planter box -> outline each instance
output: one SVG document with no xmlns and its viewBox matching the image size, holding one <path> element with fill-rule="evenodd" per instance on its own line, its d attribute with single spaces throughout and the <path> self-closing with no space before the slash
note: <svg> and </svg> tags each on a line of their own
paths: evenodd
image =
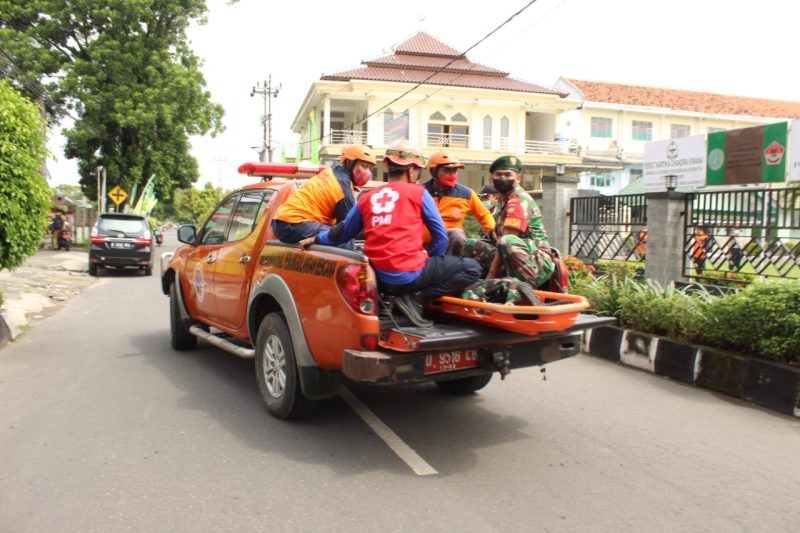
<svg viewBox="0 0 800 533">
<path fill-rule="evenodd" d="M 658 336 L 612 326 L 604 326 L 593 329 L 586 345 L 586 351 L 590 354 L 645 370 L 680 381 L 733 396 L 782 413 L 800 417 L 800 369 L 785 366 L 722 350 L 689 344 Z"/>
</svg>

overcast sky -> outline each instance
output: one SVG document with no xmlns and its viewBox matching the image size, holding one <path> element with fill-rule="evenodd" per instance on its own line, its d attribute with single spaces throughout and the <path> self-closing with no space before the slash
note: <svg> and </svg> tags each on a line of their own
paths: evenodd
<svg viewBox="0 0 800 533">
<path fill-rule="evenodd" d="M 800 101 L 800 71 L 797 66 L 797 52 L 800 48 L 799 0 L 538 0 L 467 55 L 472 61 L 505 70 L 511 77 L 551 87 L 559 76 L 582 79 Z M 285 143 L 288 155 L 295 154 L 297 137 L 289 128 L 310 86 L 320 75 L 357 67 L 361 61 L 390 53 L 390 48 L 422 29 L 458 50 L 467 50 L 527 4 L 529 0 L 496 0 L 492 2 L 409 0 L 398 2 L 339 0 L 297 0 L 293 1 L 243 0 L 229 6 L 226 0 L 208 0 L 208 25 L 192 27 L 189 34 L 195 52 L 204 62 L 203 70 L 213 100 L 225 107 L 225 133 L 215 138 L 193 138 L 193 154 L 198 160 L 201 172 L 198 187 L 208 181 L 231 190 L 249 181 L 235 172 L 244 161 L 257 161 L 262 135 L 263 97 L 249 97 L 254 85 L 272 76 L 273 85 L 282 84 L 278 96 L 272 102 L 274 155 L 277 160 Z M 49 162 L 54 184 L 79 182 L 75 164 L 63 157 L 63 139 L 56 135 L 49 146 L 59 160 Z"/>
</svg>

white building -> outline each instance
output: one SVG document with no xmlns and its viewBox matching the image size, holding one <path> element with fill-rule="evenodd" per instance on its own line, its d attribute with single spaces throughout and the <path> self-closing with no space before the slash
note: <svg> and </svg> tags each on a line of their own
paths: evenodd
<svg viewBox="0 0 800 533">
<path fill-rule="evenodd" d="M 655 88 L 569 79 L 561 77 L 554 86 L 556 90 L 579 102 L 579 107 L 560 114 L 558 128 L 559 134 L 577 147 L 586 167 L 596 162 L 605 165 L 616 164 L 616 168 L 583 170 L 579 172 L 581 188 L 598 190 L 604 194 L 614 194 L 641 175 L 645 143 L 687 136 L 785 121 L 791 118 L 800 118 L 800 103 L 670 89 Z"/>
</svg>

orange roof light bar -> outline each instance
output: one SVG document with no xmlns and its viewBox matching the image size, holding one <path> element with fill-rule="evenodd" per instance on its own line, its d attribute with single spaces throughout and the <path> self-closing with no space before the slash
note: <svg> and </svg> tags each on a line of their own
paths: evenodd
<svg viewBox="0 0 800 533">
<path fill-rule="evenodd" d="M 290 178 L 299 177 L 310 177 L 320 172 L 325 169 L 327 165 L 322 165 L 306 163 L 297 164 L 293 163 L 257 162 L 249 162 L 243 164 L 238 167 L 238 172 L 249 176 L 270 177 L 286 177 Z"/>
</svg>

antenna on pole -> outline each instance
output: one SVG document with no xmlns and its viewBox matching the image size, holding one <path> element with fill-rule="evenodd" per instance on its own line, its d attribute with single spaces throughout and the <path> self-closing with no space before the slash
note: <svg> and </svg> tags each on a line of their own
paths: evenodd
<svg viewBox="0 0 800 533">
<path fill-rule="evenodd" d="M 272 87 L 271 77 L 271 73 L 266 81 L 257 84 L 253 87 L 250 97 L 260 94 L 264 97 L 264 113 L 261 120 L 263 128 L 263 140 L 259 158 L 261 162 L 273 161 L 273 150 L 271 140 L 272 121 L 271 106 L 271 101 L 272 97 L 277 97 L 278 93 L 281 88 L 281 83 L 276 87 Z"/>
</svg>

